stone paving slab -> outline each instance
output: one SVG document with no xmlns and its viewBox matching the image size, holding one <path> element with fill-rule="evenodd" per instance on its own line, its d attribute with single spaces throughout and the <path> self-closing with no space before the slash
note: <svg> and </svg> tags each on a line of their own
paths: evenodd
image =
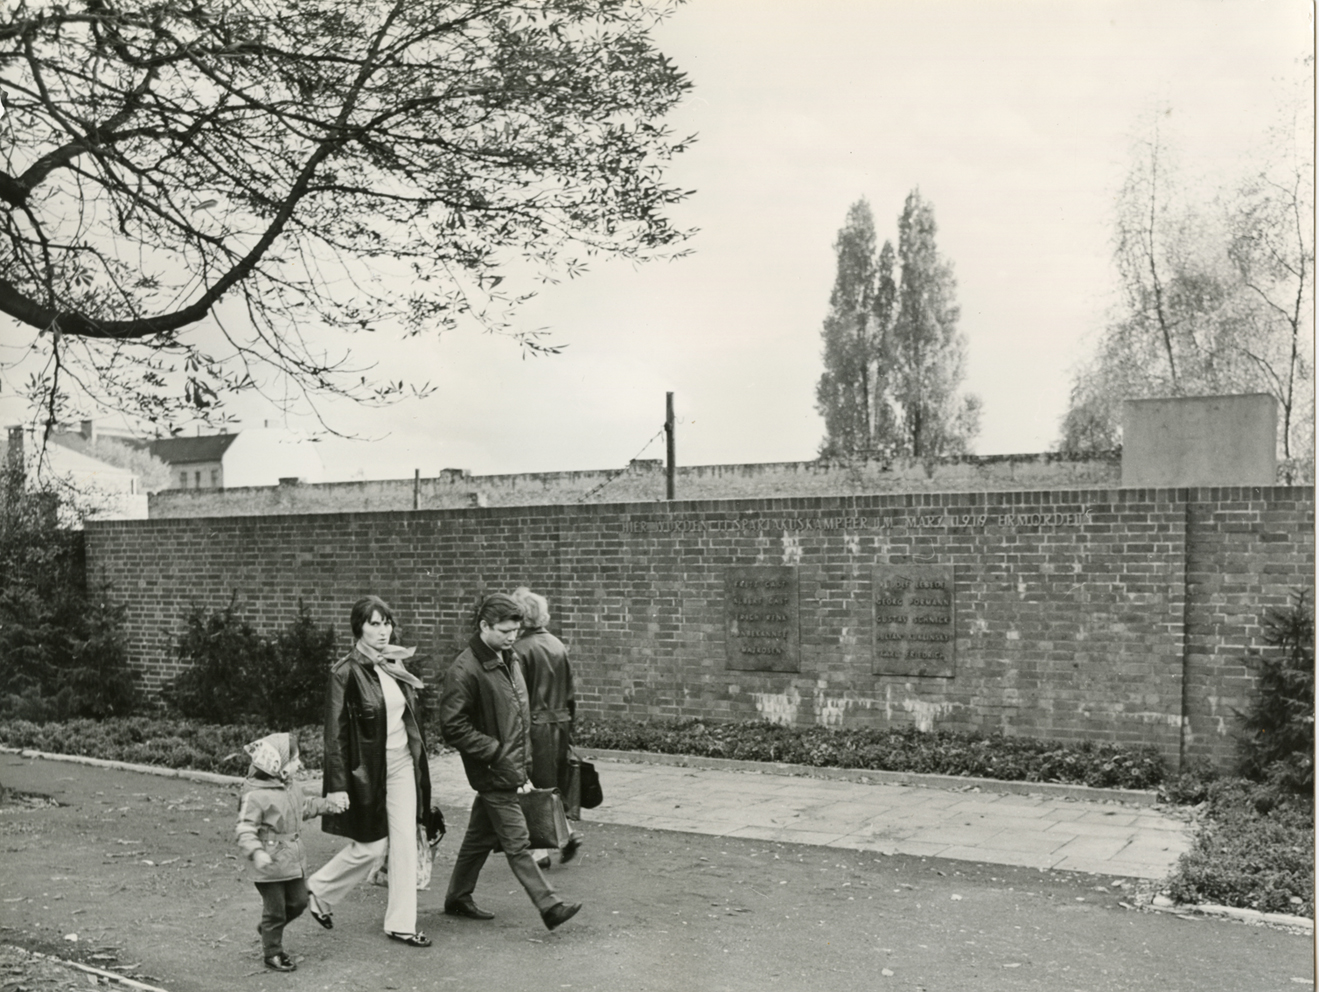
<svg viewBox="0 0 1319 992">
<path fill-rule="evenodd" d="M 1191 842 L 1188 825 L 1151 807 L 1073 798 L 1073 793 L 1032 794 L 990 792 L 893 783 L 810 778 L 772 772 L 777 767 L 728 762 L 733 767 L 699 767 L 595 757 L 606 800 L 599 808 L 582 813 L 587 833 L 591 821 L 666 830 L 1040 868 L 1051 868 L 1162 880 Z M 472 796 L 456 754 L 432 759 L 432 780 L 438 800 L 447 807 L 469 809 Z M 456 830 L 466 817 L 450 816 Z"/>
</svg>

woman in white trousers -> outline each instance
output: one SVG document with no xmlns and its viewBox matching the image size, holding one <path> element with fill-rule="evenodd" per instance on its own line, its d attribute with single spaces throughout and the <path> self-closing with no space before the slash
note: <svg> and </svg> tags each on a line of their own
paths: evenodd
<svg viewBox="0 0 1319 992">
<path fill-rule="evenodd" d="M 326 701 L 323 793 L 345 810 L 322 818 L 323 830 L 353 840 L 307 880 L 311 914 L 322 927 L 333 928 L 333 907 L 367 876 L 379 858 L 389 851 L 389 894 L 383 929 L 390 938 L 414 947 L 429 947 L 432 941 L 417 929 L 416 885 L 419 819 L 430 803 L 428 759 L 415 693 L 423 684 L 400 663 L 416 649 L 394 646 L 394 618 L 391 610 L 379 597 L 368 596 L 355 603 L 350 620 L 356 642 L 352 652 L 333 666 L 330 674 Z"/>
</svg>

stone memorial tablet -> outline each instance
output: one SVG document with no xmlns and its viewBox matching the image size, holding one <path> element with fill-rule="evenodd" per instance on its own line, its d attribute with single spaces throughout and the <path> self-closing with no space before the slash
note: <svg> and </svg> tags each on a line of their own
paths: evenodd
<svg viewBox="0 0 1319 992">
<path fill-rule="evenodd" d="M 726 571 L 725 590 L 727 669 L 753 671 L 796 672 L 800 670 L 800 627 L 797 568 L 789 566 L 744 566 Z"/>
<path fill-rule="evenodd" d="M 872 585 L 874 618 L 873 674 L 919 676 L 952 678 L 955 673 L 955 618 L 953 604 L 953 566 L 879 565 L 874 568 Z"/>
</svg>

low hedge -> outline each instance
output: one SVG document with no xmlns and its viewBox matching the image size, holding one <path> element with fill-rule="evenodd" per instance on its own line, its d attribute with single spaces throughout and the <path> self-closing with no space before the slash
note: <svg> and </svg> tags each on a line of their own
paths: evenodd
<svg viewBox="0 0 1319 992">
<path fill-rule="evenodd" d="M 1159 752 L 1151 745 L 1121 745 L 1086 741 L 1072 742 L 935 730 L 924 732 L 912 727 L 890 730 L 811 727 L 797 728 L 761 721 L 709 724 L 698 720 L 672 721 L 583 720 L 573 731 L 577 746 L 858 769 L 983 777 L 1001 780 L 1074 784 L 1108 788 L 1151 789 L 1163 782 L 1164 766 Z"/>
<path fill-rule="evenodd" d="M 259 726 L 200 724 L 185 720 L 141 716 L 99 721 L 82 718 L 61 723 L 35 723 L 23 720 L 0 723 L 0 743 L 6 746 L 174 768 L 181 768 L 237 775 L 245 773 L 249 762 L 242 746 L 273 731 Z M 318 770 L 323 766 L 323 729 L 318 725 L 297 730 L 300 755 L 306 768 Z"/>
<path fill-rule="evenodd" d="M 983 777 L 1015 781 L 1054 782 L 1116 788 L 1155 788 L 1163 779 L 1163 762 L 1154 747 L 1053 741 L 941 731 L 792 728 L 763 721 L 707 725 L 697 720 L 632 722 L 614 721 L 581 721 L 574 732 L 578 746 L 835 767 Z M 83 718 L 62 723 L 0 722 L 0 745 L 165 766 L 238 774 L 247 767 L 241 746 L 272 731 L 256 724 L 224 725 L 200 724 L 178 719 L 139 716 L 98 721 Z M 307 726 L 297 731 L 303 763 L 312 770 L 322 767 L 321 727 Z"/>
<path fill-rule="evenodd" d="M 1177 902 L 1210 903 L 1314 917 L 1314 862 L 1315 848 L 1314 807 L 1312 796 L 1241 778 L 1223 779 L 1208 785 L 1201 826 L 1190 850 L 1181 856 L 1169 880 L 1169 893 Z"/>
</svg>

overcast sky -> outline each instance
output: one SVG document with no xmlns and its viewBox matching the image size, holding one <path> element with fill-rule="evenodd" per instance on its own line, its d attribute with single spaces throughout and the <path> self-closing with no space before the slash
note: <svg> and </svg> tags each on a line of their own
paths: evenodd
<svg viewBox="0 0 1319 992">
<path fill-rule="evenodd" d="M 675 392 L 680 465 L 811 460 L 823 435 L 813 395 L 820 372 L 820 331 L 834 274 L 833 240 L 854 200 L 869 199 L 880 238 L 892 238 L 905 195 L 917 185 L 936 211 L 938 247 L 954 266 L 969 357 L 966 388 L 984 399 L 980 454 L 1038 452 L 1051 447 L 1065 406 L 1070 372 L 1103 320 L 1113 286 L 1109 243 L 1114 195 L 1130 162 L 1134 137 L 1155 107 L 1171 108 L 1165 127 L 1190 171 L 1231 174 L 1274 118 L 1281 85 L 1312 46 L 1309 0 L 693 0 L 657 32 L 658 43 L 689 75 L 695 87 L 671 123 L 700 139 L 673 167 L 672 181 L 697 192 L 676 213 L 680 223 L 700 228 L 687 259 L 641 266 L 601 263 L 576 282 L 547 287 L 519 316 L 525 328 L 547 328 L 566 349 L 559 357 L 522 360 L 510 342 L 473 331 L 403 346 L 372 342 L 387 371 L 439 387 L 430 398 L 375 412 L 330 408 L 332 425 L 375 438 L 368 443 L 327 440 L 322 449 L 328 479 L 427 477 L 448 466 L 485 474 L 622 467 L 633 456 L 663 458 L 662 426 L 666 391 Z M 248 425 L 275 414 L 239 404 Z"/>
</svg>

